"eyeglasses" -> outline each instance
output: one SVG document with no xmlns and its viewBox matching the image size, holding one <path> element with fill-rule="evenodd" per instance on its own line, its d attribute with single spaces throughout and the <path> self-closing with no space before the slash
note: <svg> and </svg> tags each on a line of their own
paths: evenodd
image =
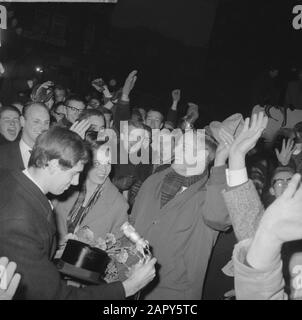
<svg viewBox="0 0 302 320">
<path fill-rule="evenodd" d="M 79 109 L 71 106 L 66 106 L 66 107 L 75 112 L 79 113 L 83 112 L 83 109 Z"/>
</svg>

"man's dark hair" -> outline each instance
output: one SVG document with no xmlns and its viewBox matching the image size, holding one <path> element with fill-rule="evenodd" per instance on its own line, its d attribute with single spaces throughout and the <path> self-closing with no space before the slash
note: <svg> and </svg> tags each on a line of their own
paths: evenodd
<svg viewBox="0 0 302 320">
<path fill-rule="evenodd" d="M 21 117 L 21 114 L 18 108 L 17 108 L 13 106 L 10 105 L 6 106 L 2 106 L 0 109 L 0 118 L 1 118 L 3 113 L 6 111 L 12 111 L 17 113 L 19 117 L 20 115 Z"/>
<path fill-rule="evenodd" d="M 151 108 L 147 111 L 147 115 L 148 113 L 154 111 L 152 112 L 157 112 L 161 114 L 162 118 L 162 122 L 164 122 L 165 118 L 163 112 L 162 114 L 162 110 L 161 112 L 158 108 Z"/>
<path fill-rule="evenodd" d="M 59 84 L 57 84 L 54 86 L 54 90 L 66 91 L 65 92 L 67 91 L 65 87 Z"/>
<path fill-rule="evenodd" d="M 61 166 L 66 169 L 69 169 L 73 167 L 80 161 L 86 163 L 89 157 L 88 152 L 86 146 L 84 142 L 79 135 L 65 128 L 57 126 L 54 126 L 47 131 L 43 132 L 37 139 L 32 151 L 29 162 L 28 167 L 43 168 L 48 165 L 48 162 L 54 159 L 58 159 Z"/>
<path fill-rule="evenodd" d="M 43 108 L 49 113 L 49 109 L 48 108 L 44 103 L 40 102 L 30 102 L 26 104 L 23 109 L 22 114 L 25 119 L 27 114 L 27 113 L 29 109 L 33 106 L 39 105 L 39 106 Z"/>
</svg>

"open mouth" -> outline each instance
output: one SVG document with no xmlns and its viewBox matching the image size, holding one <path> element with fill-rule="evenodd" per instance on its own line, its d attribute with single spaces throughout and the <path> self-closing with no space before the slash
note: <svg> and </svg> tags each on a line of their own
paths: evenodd
<svg viewBox="0 0 302 320">
<path fill-rule="evenodd" d="M 16 134 L 16 130 L 8 129 L 7 131 L 9 135 L 14 137 Z"/>
</svg>

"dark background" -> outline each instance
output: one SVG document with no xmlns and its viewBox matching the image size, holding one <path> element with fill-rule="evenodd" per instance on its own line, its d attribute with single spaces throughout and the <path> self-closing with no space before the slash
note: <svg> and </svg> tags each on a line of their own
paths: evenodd
<svg viewBox="0 0 302 320">
<path fill-rule="evenodd" d="M 114 76 L 121 86 L 124 79 L 131 70 L 135 69 L 139 70 L 139 77 L 132 98 L 132 104 L 146 108 L 158 107 L 165 111 L 171 104 L 170 91 L 175 88 L 182 88 L 182 110 L 190 100 L 200 104 L 208 120 L 220 120 L 234 112 L 248 114 L 251 108 L 249 103 L 251 83 L 270 63 L 278 64 L 281 70 L 281 79 L 284 89 L 288 80 L 293 77 L 292 69 L 302 64 L 302 30 L 294 30 L 292 23 L 293 18 L 292 9 L 295 4 L 302 4 L 302 1 L 280 0 L 165 0 L 119 0 L 118 4 L 84 3 L 80 4 L 44 3 L 11 3 L 7 9 L 14 12 L 9 21 L 8 31 L 2 31 L 2 44 L 0 58 L 5 64 L 7 71 L 5 76 L 12 85 L 1 92 L 1 99 L 6 100 L 12 99 L 10 91 L 23 90 L 24 80 L 34 76 L 34 66 L 43 65 L 44 71 L 41 80 L 52 80 L 84 93 L 87 89 L 88 80 L 100 75 L 107 81 Z M 18 21 L 16 28 L 9 26 L 15 17 Z M 18 26 L 22 28 L 22 35 L 17 35 L 15 30 Z"/>
</svg>

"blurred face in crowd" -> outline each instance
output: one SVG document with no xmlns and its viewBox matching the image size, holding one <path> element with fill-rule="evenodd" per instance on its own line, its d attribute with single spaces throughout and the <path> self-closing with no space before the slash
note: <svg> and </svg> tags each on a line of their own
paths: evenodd
<svg viewBox="0 0 302 320">
<path fill-rule="evenodd" d="M 95 109 L 99 107 L 100 107 L 101 103 L 100 102 L 97 98 L 91 98 L 89 101 L 87 108 L 90 109 Z"/>
<path fill-rule="evenodd" d="M 21 124 L 23 128 L 22 134 L 22 138 L 24 142 L 32 148 L 38 136 L 44 131 L 49 129 L 50 122 L 50 118 L 49 113 L 46 108 L 39 104 L 34 104 L 27 110 L 25 115 L 21 117 Z"/>
<path fill-rule="evenodd" d="M 181 175 L 185 172 L 187 176 L 195 175 L 199 175 L 203 173 L 206 168 L 208 164 L 209 160 L 208 160 L 210 152 L 205 142 L 205 135 L 202 133 L 196 133 L 190 130 L 177 139 L 175 147 L 175 161 L 176 167 L 172 167 L 177 171 L 179 168 Z"/>
<path fill-rule="evenodd" d="M 17 112 L 16 112 L 12 110 L 7 110 L 2 113 L 2 114 L 0 118 L 0 133 L 9 141 L 14 141 L 17 137 L 20 131 L 21 127 L 20 121 L 20 117 Z"/>
<path fill-rule="evenodd" d="M 144 124 L 146 120 L 146 116 L 148 114 L 146 113 L 145 109 L 142 108 L 138 108 L 139 111 L 142 117 Z"/>
<path fill-rule="evenodd" d="M 79 161 L 74 167 L 66 169 L 59 164 L 57 159 L 53 159 L 49 163 L 48 169 L 51 175 L 51 178 L 48 187 L 48 191 L 54 195 L 58 195 L 63 193 L 72 185 L 78 185 L 79 181 L 79 174 L 83 171 L 84 165 L 82 161 Z"/>
<path fill-rule="evenodd" d="M 103 184 L 109 175 L 111 171 L 111 154 L 109 149 L 101 146 L 96 150 L 93 153 L 93 161 L 92 166 L 88 173 L 88 179 L 94 184 Z"/>
<path fill-rule="evenodd" d="M 161 129 L 163 125 L 163 117 L 161 113 L 157 111 L 150 110 L 147 114 L 146 119 L 146 125 L 150 127 L 152 129 Z"/>
<path fill-rule="evenodd" d="M 54 111 L 53 110 L 52 114 L 55 118 L 56 120 L 56 122 L 58 122 L 64 118 L 65 114 L 65 107 L 63 103 L 59 105 L 58 105 Z"/>
<path fill-rule="evenodd" d="M 112 114 L 108 113 L 104 113 L 105 120 L 106 126 L 106 128 L 111 128 L 113 123 L 112 118 Z"/>
<path fill-rule="evenodd" d="M 66 97 L 66 93 L 64 89 L 60 89 L 56 88 L 54 91 L 54 99 L 56 103 L 60 102 L 64 102 Z"/>
<path fill-rule="evenodd" d="M 270 193 L 277 198 L 281 196 L 284 191 L 287 187 L 289 182 L 294 174 L 292 172 L 288 171 L 283 171 L 276 173 L 273 179 L 272 187 L 270 189 Z"/>
<path fill-rule="evenodd" d="M 79 117 L 81 113 L 85 109 L 85 105 L 84 102 L 75 100 L 68 100 L 66 104 L 66 116 L 67 120 L 71 122 L 73 124 Z"/>
<path fill-rule="evenodd" d="M 129 125 L 128 130 L 128 142 L 123 133 L 122 132 L 121 136 L 124 146 L 125 149 L 130 153 L 134 153 L 141 149 L 141 147 L 149 141 L 149 133 L 143 128 L 139 128 L 132 126 L 134 125 Z M 127 144 L 127 142 L 128 143 L 128 147 Z"/>
</svg>

